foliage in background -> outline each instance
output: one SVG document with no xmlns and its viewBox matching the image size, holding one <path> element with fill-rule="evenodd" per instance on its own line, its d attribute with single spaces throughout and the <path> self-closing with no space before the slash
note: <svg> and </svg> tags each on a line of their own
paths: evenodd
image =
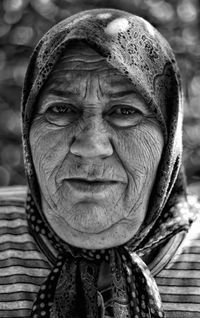
<svg viewBox="0 0 200 318">
<path fill-rule="evenodd" d="M 154 25 L 169 41 L 176 55 L 182 75 L 185 97 L 184 147 L 184 160 L 189 183 L 196 178 L 200 178 L 200 57 L 200 21 L 199 0 L 119 0 L 1 0 L 0 5 L 0 150 L 0 186 L 25 183 L 23 164 L 21 141 L 20 106 L 20 96 L 27 64 L 33 48 L 41 37 L 52 25 L 69 16 L 82 10 L 101 7 L 105 7 L 121 9 L 142 16 Z"/>
</svg>

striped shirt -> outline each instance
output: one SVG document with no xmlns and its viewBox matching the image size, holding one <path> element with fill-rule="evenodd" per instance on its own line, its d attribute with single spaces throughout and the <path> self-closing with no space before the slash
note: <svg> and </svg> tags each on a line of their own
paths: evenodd
<svg viewBox="0 0 200 318">
<path fill-rule="evenodd" d="M 51 263 L 41 251 L 29 231 L 24 206 L 26 195 L 26 187 L 10 187 L 0 189 L 0 317 L 5 318 L 30 317 L 31 309 L 40 286 L 49 273 L 53 265 Z M 160 292 L 167 318 L 200 318 L 200 220 L 195 221 L 190 230 L 184 237 L 181 233 L 175 236 L 165 247 L 149 266 L 152 273 L 156 280 Z M 106 294 L 108 290 L 102 291 L 102 303 Z"/>
</svg>

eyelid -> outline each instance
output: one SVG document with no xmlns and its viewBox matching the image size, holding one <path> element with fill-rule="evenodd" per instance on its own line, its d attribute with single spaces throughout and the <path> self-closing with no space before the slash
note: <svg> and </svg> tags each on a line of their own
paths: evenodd
<svg viewBox="0 0 200 318">
<path fill-rule="evenodd" d="M 56 106 L 60 106 L 66 104 L 66 106 L 69 106 L 74 109 L 77 109 L 76 106 L 75 106 L 69 102 L 65 100 L 61 101 L 63 100 L 55 100 L 45 103 L 44 102 L 41 106 L 41 112 L 44 113 L 49 110 L 49 109 L 54 107 Z"/>
<path fill-rule="evenodd" d="M 111 114 L 116 110 L 122 108 L 127 108 L 131 110 L 135 110 L 134 111 L 139 113 L 141 114 L 145 114 L 144 111 L 141 110 L 137 107 L 130 105 L 121 103 L 121 104 L 114 105 L 108 112 L 107 114 L 109 115 Z"/>
</svg>

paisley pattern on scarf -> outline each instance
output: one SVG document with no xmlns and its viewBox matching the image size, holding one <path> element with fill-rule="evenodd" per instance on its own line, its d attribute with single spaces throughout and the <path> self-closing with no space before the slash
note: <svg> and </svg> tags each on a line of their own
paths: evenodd
<svg viewBox="0 0 200 318">
<path fill-rule="evenodd" d="M 98 317 L 98 293 L 97 282 L 100 263 L 104 261 L 109 263 L 111 273 L 112 289 L 112 304 L 109 315 L 116 318 L 164 317 L 159 291 L 153 278 L 142 258 L 166 242 L 178 232 L 187 231 L 195 215 L 190 213 L 185 193 L 183 175 L 181 168 L 181 158 L 182 142 L 181 138 L 182 112 L 182 94 L 178 70 L 172 50 L 160 34 L 147 22 L 141 18 L 122 11 L 111 9 L 100 9 L 83 12 L 73 16 L 61 22 L 50 30 L 41 40 L 34 51 L 29 64 L 25 80 L 22 102 L 23 128 L 23 139 L 25 166 L 30 191 L 27 197 L 26 209 L 30 228 L 40 247 L 44 245 L 44 236 L 57 252 L 57 260 L 53 254 L 53 269 L 40 288 L 33 307 L 31 317 L 36 318 L 42 317 L 55 318 L 71 317 L 78 318 L 93 318 Z M 109 63 L 127 76 L 152 110 L 161 125 L 165 139 L 165 144 L 154 188 L 150 200 L 146 219 L 139 232 L 124 246 L 101 251 L 82 250 L 68 245 L 59 238 L 49 225 L 42 211 L 40 201 L 40 195 L 30 151 L 29 132 L 34 111 L 35 102 L 41 89 L 58 60 L 73 40 L 85 41 L 106 58 Z M 42 252 L 52 254 L 47 245 Z"/>
</svg>

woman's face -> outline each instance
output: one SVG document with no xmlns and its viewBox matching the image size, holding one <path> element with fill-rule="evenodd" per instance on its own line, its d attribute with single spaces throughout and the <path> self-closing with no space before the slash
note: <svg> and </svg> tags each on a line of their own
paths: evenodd
<svg viewBox="0 0 200 318">
<path fill-rule="evenodd" d="M 160 160 L 164 142 L 161 130 L 154 116 L 148 108 L 141 96 L 136 92 L 132 83 L 123 75 L 106 62 L 104 58 L 86 45 L 82 45 L 80 49 L 76 48 L 68 49 L 65 55 L 56 66 L 45 85 L 40 95 L 30 132 L 30 142 L 33 161 L 41 193 L 43 211 L 47 220 L 55 232 L 66 242 L 78 247 L 95 249 L 112 247 L 123 244 L 133 237 L 143 222 L 147 211 L 149 199 L 155 179 L 157 168 Z"/>
</svg>

